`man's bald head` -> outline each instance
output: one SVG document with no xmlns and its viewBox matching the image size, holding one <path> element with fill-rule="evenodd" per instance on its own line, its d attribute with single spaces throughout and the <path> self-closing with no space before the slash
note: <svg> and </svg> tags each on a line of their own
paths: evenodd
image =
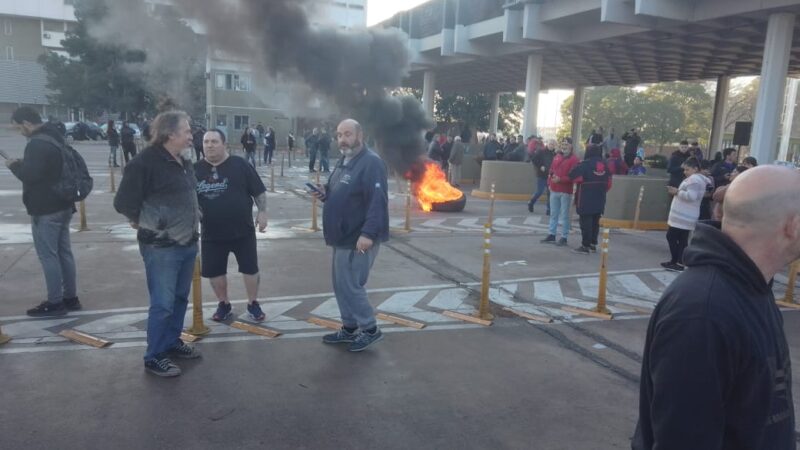
<svg viewBox="0 0 800 450">
<path fill-rule="evenodd" d="M 360 124 L 353 119 L 344 119 L 337 127 L 337 142 L 340 150 L 345 157 L 349 158 L 360 152 L 363 147 L 363 130 Z"/>
<path fill-rule="evenodd" d="M 753 228 L 760 232 L 764 232 L 780 225 L 780 223 L 791 217 L 800 216 L 800 172 L 784 167 L 771 165 L 766 165 L 750 169 L 737 176 L 726 191 L 723 207 L 723 230 L 728 226 L 740 228 Z"/>
</svg>

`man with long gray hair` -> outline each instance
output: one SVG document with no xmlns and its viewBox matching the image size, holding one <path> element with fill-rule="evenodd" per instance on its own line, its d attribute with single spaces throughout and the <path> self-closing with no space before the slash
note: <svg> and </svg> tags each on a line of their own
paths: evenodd
<svg viewBox="0 0 800 450">
<path fill-rule="evenodd" d="M 114 202 L 115 209 L 128 218 L 132 228 L 136 229 L 140 250 L 145 266 L 150 302 L 147 330 L 147 346 L 144 357 L 145 370 L 159 376 L 168 377 L 180 375 L 181 371 L 168 357 L 190 359 L 200 357 L 200 352 L 180 341 L 197 252 L 199 213 L 195 176 L 191 159 L 192 136 L 189 116 L 183 111 L 170 111 L 159 114 L 152 123 L 150 145 L 127 165 Z"/>
</svg>

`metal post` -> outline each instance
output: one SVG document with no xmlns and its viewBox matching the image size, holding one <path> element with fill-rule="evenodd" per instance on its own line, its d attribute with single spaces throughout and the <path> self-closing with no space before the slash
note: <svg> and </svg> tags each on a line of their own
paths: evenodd
<svg viewBox="0 0 800 450">
<path fill-rule="evenodd" d="M 610 313 L 606 306 L 606 301 L 607 279 L 608 274 L 607 267 L 607 263 L 609 243 L 609 234 L 610 230 L 608 228 L 604 228 L 602 232 L 602 239 L 600 249 L 601 254 L 598 295 L 597 306 L 595 311 L 601 313 L 608 314 Z"/>
<path fill-rule="evenodd" d="M 639 230 L 639 225 L 641 209 L 641 204 L 642 204 L 645 187 L 641 185 L 636 205 L 633 224 L 633 229 Z"/>
<path fill-rule="evenodd" d="M 493 220 L 495 200 L 495 183 L 491 183 L 490 200 L 490 207 L 488 216 L 487 225 L 491 228 L 493 225 Z"/>
<path fill-rule="evenodd" d="M 115 172 L 113 167 L 110 167 L 110 190 L 111 194 L 116 192 L 115 179 Z"/>
<path fill-rule="evenodd" d="M 205 325 L 203 320 L 201 282 L 201 270 L 200 257 L 196 258 L 192 282 L 192 294 L 193 322 L 191 328 L 187 329 L 186 332 L 193 335 L 203 335 L 210 332 L 210 328 Z"/>
<path fill-rule="evenodd" d="M 489 311 L 489 290 L 490 286 L 491 252 L 491 227 L 488 223 L 484 225 L 483 264 L 481 291 L 481 295 L 479 309 L 479 318 L 486 320 L 491 320 L 493 317 Z"/>
<path fill-rule="evenodd" d="M 86 214 L 85 200 L 81 200 L 79 204 L 80 220 L 80 227 L 79 231 L 86 231 L 90 230 L 88 228 Z"/>
<path fill-rule="evenodd" d="M 284 176 L 284 164 L 285 152 L 282 152 L 281 155 L 281 166 L 280 177 L 283 178 Z"/>
<path fill-rule="evenodd" d="M 4 344 L 10 341 L 11 341 L 12 338 L 10 336 L 2 334 L 2 330 L 0 330 L 0 345 Z"/>
<path fill-rule="evenodd" d="M 275 191 L 275 177 L 274 164 L 270 164 L 270 192 L 274 193 Z"/>
<path fill-rule="evenodd" d="M 410 217 L 411 213 L 411 199 L 412 195 L 411 186 L 411 181 L 407 179 L 407 195 L 405 213 L 405 224 L 404 229 L 407 233 L 411 231 Z"/>
<path fill-rule="evenodd" d="M 318 226 L 317 198 L 312 196 L 312 221 L 311 230 L 315 232 L 320 230 Z M 319 173 L 317 172 L 315 176 L 316 185 L 319 185 Z"/>
</svg>

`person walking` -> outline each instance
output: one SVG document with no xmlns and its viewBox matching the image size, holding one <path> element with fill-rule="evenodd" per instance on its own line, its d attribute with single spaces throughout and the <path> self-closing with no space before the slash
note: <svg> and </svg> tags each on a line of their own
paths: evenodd
<svg viewBox="0 0 800 450">
<path fill-rule="evenodd" d="M 140 252 L 144 263 L 150 302 L 147 323 L 147 345 L 144 356 L 144 369 L 157 376 L 168 377 L 181 375 L 181 370 L 169 357 L 191 359 L 200 357 L 200 352 L 180 340 L 197 253 L 198 228 L 200 216 L 196 191 L 196 180 L 190 156 L 192 141 L 189 115 L 181 111 L 167 111 L 159 114 L 151 124 L 151 140 L 141 154 L 127 165 L 114 200 L 114 208 L 128 219 L 132 228 L 136 229 Z"/>
<path fill-rule="evenodd" d="M 326 129 L 324 127 L 321 131 L 317 144 L 317 148 L 319 157 L 319 170 L 324 173 L 330 173 L 329 162 L 329 156 L 331 144 L 331 138 Z"/>
<path fill-rule="evenodd" d="M 245 152 L 246 157 L 245 158 L 254 168 L 257 164 L 256 157 L 257 141 L 250 127 L 248 125 L 245 129 L 240 139 L 240 143 L 241 143 Z"/>
<path fill-rule="evenodd" d="M 528 203 L 528 211 L 533 213 L 535 204 L 539 199 L 547 190 L 548 178 L 549 170 L 555 156 L 556 142 L 554 139 L 550 139 L 545 146 L 539 147 L 532 156 L 531 160 L 536 178 L 537 187 Z M 546 211 L 550 216 L 550 203 L 548 199 Z M 549 191 L 548 198 L 549 200 Z"/>
<path fill-rule="evenodd" d="M 309 173 L 316 173 L 315 166 L 318 151 L 319 133 L 319 128 L 314 128 L 311 134 L 305 141 L 306 150 L 309 156 Z"/>
<path fill-rule="evenodd" d="M 666 235 L 671 255 L 671 260 L 661 263 L 662 267 L 672 271 L 684 271 L 683 258 L 683 253 L 688 244 L 689 235 L 696 225 L 700 214 L 700 205 L 706 191 L 706 187 L 710 180 L 700 173 L 700 164 L 696 158 L 690 157 L 683 164 L 685 178 L 678 188 L 667 186 L 668 193 L 673 197 L 668 218 L 668 230 Z"/>
<path fill-rule="evenodd" d="M 276 138 L 274 129 L 272 127 L 268 127 L 264 136 L 264 163 L 271 166 L 275 147 L 276 149 Z"/>
<path fill-rule="evenodd" d="M 204 158 L 203 142 L 203 138 L 206 131 L 202 126 L 198 126 L 193 129 L 193 146 L 197 162 Z"/>
<path fill-rule="evenodd" d="M 259 273 L 255 229 L 252 213 L 254 202 L 258 209 L 256 221 L 259 232 L 264 232 L 267 226 L 267 202 L 266 189 L 255 169 L 242 158 L 228 155 L 225 144 L 225 136 L 220 129 L 212 129 L 205 133 L 203 140 L 205 159 L 194 164 L 197 181 L 197 193 L 201 214 L 201 254 L 202 276 L 208 278 L 218 300 L 218 307 L 211 319 L 222 322 L 232 316 L 232 307 L 228 295 L 227 270 L 229 253 L 233 253 L 242 274 L 248 299 L 247 311 L 252 319 L 260 322 L 266 318 L 257 299 L 260 279 Z"/>
<path fill-rule="evenodd" d="M 338 145 L 343 156 L 336 165 L 325 186 L 319 186 L 313 194 L 323 202 L 323 231 L 326 244 L 333 248 L 332 269 L 333 286 L 342 321 L 342 328 L 336 332 L 323 336 L 323 342 L 327 344 L 349 344 L 348 351 L 357 352 L 362 351 L 383 338 L 382 332 L 377 326 L 374 308 L 370 305 L 365 288 L 371 268 L 377 256 L 381 243 L 389 239 L 388 191 L 386 165 L 376 153 L 366 148 L 361 124 L 351 119 L 346 119 L 337 126 Z"/>
<path fill-rule="evenodd" d="M 455 187 L 460 187 L 461 172 L 465 150 L 465 147 L 460 136 L 455 136 L 453 139 L 453 143 L 448 160 L 449 166 L 449 183 Z"/>
<path fill-rule="evenodd" d="M 573 145 L 567 142 L 562 142 L 560 152 L 555 156 L 550 168 L 548 180 L 550 208 L 551 214 L 549 224 L 549 235 L 540 242 L 545 243 L 551 243 L 560 246 L 566 246 L 568 242 L 568 237 L 571 226 L 570 215 L 570 209 L 574 186 L 573 181 L 568 175 L 579 162 L 573 151 Z M 562 227 L 562 239 L 556 240 L 559 221 Z"/>
<path fill-rule="evenodd" d="M 575 183 L 577 187 L 575 199 L 582 237 L 582 244 L 573 251 L 580 254 L 595 253 L 598 240 L 600 219 L 604 211 L 607 193 L 612 184 L 612 174 L 602 158 L 602 144 L 588 146 L 585 159 L 576 166 L 569 172 L 569 176 Z"/>
<path fill-rule="evenodd" d="M 120 131 L 120 138 L 125 165 L 137 154 L 137 151 L 135 141 L 135 130 L 130 126 L 128 121 L 124 121 Z"/>
<path fill-rule="evenodd" d="M 120 167 L 117 162 L 117 151 L 120 145 L 120 133 L 116 130 L 114 120 L 108 120 L 107 125 L 107 140 L 110 148 L 109 159 L 108 163 L 109 167 Z"/>
<path fill-rule="evenodd" d="M 75 209 L 74 203 L 54 195 L 54 186 L 62 176 L 63 155 L 65 143 L 63 136 L 56 126 L 50 123 L 44 124 L 38 112 L 31 107 L 23 106 L 12 112 L 11 124 L 22 135 L 29 139 L 22 159 L 6 159 L 5 164 L 16 178 L 22 182 L 22 201 L 31 220 L 31 231 L 35 250 L 42 268 L 47 291 L 47 298 L 37 306 L 26 311 L 28 315 L 33 317 L 60 316 L 72 311 L 82 309 L 77 293 L 76 266 L 71 247 L 69 225 Z"/>
<path fill-rule="evenodd" d="M 781 312 L 776 304 L 772 284 L 774 277 L 791 262 L 800 258 L 800 203 L 796 200 L 800 187 L 800 173 L 790 168 L 769 165 L 750 169 L 736 177 L 726 193 L 722 223 L 698 223 L 691 245 L 686 249 L 685 262 L 688 268 L 667 287 L 652 314 L 647 330 L 641 366 L 638 419 L 632 442 L 633 450 L 675 449 L 690 450 L 737 449 L 794 450 L 796 441 L 791 358 Z"/>
</svg>

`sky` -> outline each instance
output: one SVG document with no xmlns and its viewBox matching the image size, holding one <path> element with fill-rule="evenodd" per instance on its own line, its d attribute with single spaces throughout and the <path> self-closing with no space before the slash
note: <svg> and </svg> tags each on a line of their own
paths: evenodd
<svg viewBox="0 0 800 450">
<path fill-rule="evenodd" d="M 390 17 L 399 11 L 409 9 L 428 0 L 368 0 L 367 11 L 367 25 L 370 26 L 376 23 L 378 23 Z"/>
</svg>

